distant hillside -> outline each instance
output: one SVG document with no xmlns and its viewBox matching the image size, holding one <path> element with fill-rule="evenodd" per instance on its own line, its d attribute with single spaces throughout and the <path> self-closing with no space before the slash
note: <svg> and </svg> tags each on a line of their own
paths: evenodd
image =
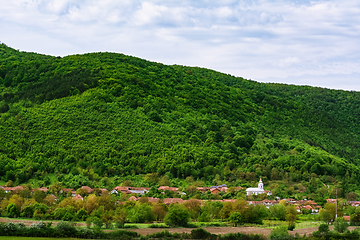
<svg viewBox="0 0 360 240">
<path fill-rule="evenodd" d="M 62 178 L 66 177 L 78 182 L 99 181 L 105 176 L 109 177 L 153 173 L 178 178 L 190 176 L 211 183 L 242 183 L 256 180 L 262 176 L 265 182 L 281 180 L 308 183 L 307 191 L 314 192 L 329 184 L 336 184 L 346 192 L 358 190 L 355 184 L 360 184 L 359 172 L 360 156 L 360 93 L 301 86 L 260 83 L 206 69 L 173 65 L 169 66 L 115 53 L 95 53 L 69 56 L 61 58 L 17 51 L 1 43 L 0 48 L 0 175 L 3 181 L 13 180 L 21 184 L 33 178 L 43 179 L 50 172 Z"/>
</svg>

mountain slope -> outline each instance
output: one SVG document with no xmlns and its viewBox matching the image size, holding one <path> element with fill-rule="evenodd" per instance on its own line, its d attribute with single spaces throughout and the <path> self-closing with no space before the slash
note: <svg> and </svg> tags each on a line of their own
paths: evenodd
<svg viewBox="0 0 360 240">
<path fill-rule="evenodd" d="M 251 181 L 262 175 L 266 182 L 287 179 L 295 182 L 306 181 L 321 176 L 311 191 L 315 191 L 324 184 L 338 182 L 346 193 L 355 189 L 359 173 L 359 93 L 288 85 L 259 83 L 205 69 L 180 66 L 169 66 L 115 53 L 92 53 L 61 58 L 17 51 L 2 44 L 0 51 L 0 174 L 4 181 L 12 180 L 21 183 L 33 178 L 42 178 L 48 173 L 55 173 L 59 176 L 71 174 L 83 176 L 87 179 L 97 180 L 104 176 L 121 176 L 155 172 L 181 178 L 190 176 L 212 182 L 240 182 Z"/>
</svg>

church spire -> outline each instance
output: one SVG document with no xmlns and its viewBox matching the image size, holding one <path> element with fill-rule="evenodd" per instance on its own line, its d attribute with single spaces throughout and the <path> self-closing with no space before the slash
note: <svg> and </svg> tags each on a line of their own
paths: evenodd
<svg viewBox="0 0 360 240">
<path fill-rule="evenodd" d="M 260 189 L 263 189 L 263 183 L 261 177 L 258 185 L 259 190 Z"/>
</svg>

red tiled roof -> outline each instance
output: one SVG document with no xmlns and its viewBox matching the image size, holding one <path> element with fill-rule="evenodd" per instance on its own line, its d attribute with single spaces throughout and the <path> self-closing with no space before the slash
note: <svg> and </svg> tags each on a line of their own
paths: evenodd
<svg viewBox="0 0 360 240">
<path fill-rule="evenodd" d="M 21 191 L 25 189 L 21 186 L 16 186 L 18 187 L 4 187 L 4 190 L 7 191 L 17 191 L 15 190 Z"/>
<path fill-rule="evenodd" d="M 83 189 L 87 191 L 87 193 L 92 193 L 93 191 L 93 189 L 87 186 L 82 186 L 81 189 Z"/>
<path fill-rule="evenodd" d="M 161 186 L 157 189 L 159 190 L 161 190 L 166 191 L 164 190 L 173 191 L 178 191 L 178 188 L 176 187 L 162 186 Z"/>
<path fill-rule="evenodd" d="M 133 190 L 141 190 L 139 191 L 146 190 L 150 190 L 150 188 L 140 187 L 131 187 L 128 189 Z"/>
<path fill-rule="evenodd" d="M 131 188 L 129 187 L 122 187 L 118 186 L 116 187 L 112 190 L 120 191 L 124 190 L 128 190 Z"/>
<path fill-rule="evenodd" d="M 149 197 L 148 198 L 148 202 L 152 202 L 155 203 L 159 201 L 160 199 L 159 198 Z"/>
<path fill-rule="evenodd" d="M 70 192 L 68 191 L 73 191 L 73 189 L 71 188 L 63 188 L 62 190 L 66 193 Z"/>
<path fill-rule="evenodd" d="M 178 203 L 180 204 L 184 202 L 185 201 L 180 198 L 166 198 L 163 200 L 165 204 L 169 205 L 173 203 Z"/>
<path fill-rule="evenodd" d="M 81 195 L 77 194 L 74 196 L 73 195 L 73 199 L 76 200 L 81 200 L 82 202 L 83 198 Z"/>
<path fill-rule="evenodd" d="M 138 198 L 134 197 L 136 196 L 132 196 L 127 200 L 132 201 L 138 201 Z"/>
</svg>

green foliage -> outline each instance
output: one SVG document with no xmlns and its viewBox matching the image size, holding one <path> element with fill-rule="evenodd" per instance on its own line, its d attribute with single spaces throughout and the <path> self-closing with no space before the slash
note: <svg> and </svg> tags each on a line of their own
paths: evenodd
<svg viewBox="0 0 360 240">
<path fill-rule="evenodd" d="M 334 197 L 330 189 L 325 189 L 323 184 L 332 185 L 336 180 L 342 191 L 340 198 L 356 190 L 359 183 L 360 135 L 360 93 L 291 85 L 259 83 L 205 69 L 179 66 L 169 66 L 115 53 L 97 53 L 69 56 L 63 58 L 20 52 L 0 44 L 0 179 L 6 182 L 10 180 L 19 184 L 34 179 L 47 185 L 50 179 L 46 177 L 49 173 L 55 174 L 65 187 L 77 188 L 86 185 L 104 185 L 103 178 L 122 177 L 132 175 L 158 173 L 148 183 L 150 188 L 161 179 L 164 183 L 173 178 L 185 178 L 189 176 L 210 183 L 253 181 L 261 176 L 270 181 L 290 180 L 294 182 L 304 181 L 302 188 L 283 190 L 281 185 L 274 186 L 273 193 L 281 197 L 306 193 Z M 169 174 L 174 177 L 167 179 L 162 177 Z M 357 197 L 352 193 L 349 198 Z"/>
<path fill-rule="evenodd" d="M 55 228 L 59 235 L 60 236 L 76 236 L 77 229 L 72 225 L 70 223 L 61 221 L 62 222 L 57 223 L 56 227 Z"/>
<path fill-rule="evenodd" d="M 240 213 L 239 212 L 235 212 L 231 214 L 228 220 L 229 222 L 233 223 L 235 227 L 241 224 L 242 222 L 242 218 Z"/>
<path fill-rule="evenodd" d="M 327 233 L 329 230 L 329 225 L 327 224 L 320 224 L 318 230 L 319 233 Z"/>
<path fill-rule="evenodd" d="M 20 216 L 20 212 L 18 206 L 14 203 L 10 203 L 6 208 L 6 210 L 7 216 L 11 218 L 15 218 Z"/>
<path fill-rule="evenodd" d="M 340 233 L 344 233 L 347 229 L 349 225 L 344 219 L 345 218 L 340 217 L 338 219 L 337 217 L 335 221 L 334 222 L 334 230 Z"/>
<path fill-rule="evenodd" d="M 169 209 L 169 211 L 164 220 L 164 221 L 167 225 L 178 226 L 187 226 L 188 223 L 190 219 L 190 215 L 187 209 L 180 205 L 176 204 L 172 204 Z"/>
<path fill-rule="evenodd" d="M 195 229 L 191 231 L 191 235 L 190 233 L 192 239 L 210 239 L 208 240 L 212 239 L 216 240 L 217 239 L 216 235 L 212 234 L 201 228 L 197 228 L 199 229 Z"/>
<path fill-rule="evenodd" d="M 269 236 L 270 239 L 291 239 L 291 237 L 288 232 L 286 226 L 279 226 L 275 228 L 271 231 L 271 232 Z"/>
</svg>

